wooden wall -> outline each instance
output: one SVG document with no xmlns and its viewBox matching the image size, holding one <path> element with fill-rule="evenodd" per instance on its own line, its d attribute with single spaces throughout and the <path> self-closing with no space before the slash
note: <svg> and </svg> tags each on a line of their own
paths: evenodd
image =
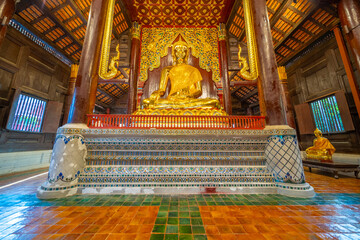
<svg viewBox="0 0 360 240">
<path fill-rule="evenodd" d="M 30 150 L 51 149 L 55 135 L 56 130 L 60 124 L 63 108 L 62 108 L 67 90 L 70 73 L 70 68 L 19 32 L 9 26 L 7 35 L 0 49 L 0 152 L 13 151 L 23 151 Z M 47 100 L 48 106 L 45 115 L 49 120 L 44 122 L 43 129 L 47 133 L 29 133 L 17 132 L 6 130 L 6 126 L 13 101 L 22 92 Z M 50 109 L 57 109 L 50 114 Z M 54 120 L 54 113 L 58 116 Z M 50 105 L 55 107 L 49 107 Z"/>
<path fill-rule="evenodd" d="M 302 150 L 312 145 L 312 141 L 314 137 L 313 133 L 308 134 L 305 132 L 312 132 L 315 125 L 313 119 L 304 120 L 307 110 L 301 107 L 301 104 L 308 103 L 314 100 L 334 93 L 338 93 L 338 95 L 345 94 L 345 100 L 338 106 L 349 109 L 350 113 L 348 118 L 342 119 L 348 124 L 353 124 L 356 130 L 350 130 L 343 133 L 323 135 L 333 143 L 338 152 L 343 152 L 347 153 L 354 152 L 360 152 L 360 124 L 351 92 L 349 84 L 336 42 L 334 36 L 316 47 L 304 56 L 292 64 L 287 66 L 288 82 L 288 86 L 292 104 L 299 109 L 296 116 L 298 134 L 300 139 L 300 143 Z M 357 71 L 355 72 L 358 82 L 360 82 L 360 76 Z M 308 131 L 299 132 L 300 127 L 302 129 L 308 129 Z"/>
</svg>

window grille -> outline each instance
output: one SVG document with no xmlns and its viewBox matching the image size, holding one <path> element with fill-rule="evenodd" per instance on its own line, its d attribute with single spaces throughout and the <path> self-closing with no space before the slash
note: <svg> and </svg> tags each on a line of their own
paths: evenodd
<svg viewBox="0 0 360 240">
<path fill-rule="evenodd" d="M 345 131 L 341 117 L 339 109 L 335 96 L 331 96 L 312 102 L 311 101 L 311 106 L 315 122 L 316 127 L 324 133 L 334 133 L 341 132 Z"/>
<path fill-rule="evenodd" d="M 45 112 L 46 102 L 37 98 L 31 97 L 27 95 L 20 94 L 12 121 L 10 125 L 10 130 L 22 131 L 35 132 L 40 132 Z"/>
</svg>

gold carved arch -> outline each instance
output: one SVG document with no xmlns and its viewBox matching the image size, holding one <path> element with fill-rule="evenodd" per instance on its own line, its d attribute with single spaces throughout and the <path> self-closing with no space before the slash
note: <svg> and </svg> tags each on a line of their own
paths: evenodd
<svg viewBox="0 0 360 240">
<path fill-rule="evenodd" d="M 192 50 L 192 55 L 199 59 L 199 64 L 201 68 L 209 72 L 212 71 L 212 79 L 215 83 L 220 81 L 219 57 L 218 42 L 218 32 L 217 28 L 166 28 L 167 27 L 159 28 L 152 28 L 142 28 L 141 54 L 140 73 L 140 81 L 144 82 L 148 80 L 148 72 L 160 67 L 160 58 L 168 55 L 168 49 L 178 37 L 180 35 L 187 43 Z"/>
</svg>

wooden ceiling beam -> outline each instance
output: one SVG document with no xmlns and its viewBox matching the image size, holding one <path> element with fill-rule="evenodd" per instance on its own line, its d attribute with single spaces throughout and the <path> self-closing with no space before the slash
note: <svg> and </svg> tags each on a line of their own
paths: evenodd
<svg viewBox="0 0 360 240">
<path fill-rule="evenodd" d="M 113 79 L 109 80 L 99 79 L 98 82 L 98 84 L 119 84 L 128 83 L 128 79 Z"/>
<path fill-rule="evenodd" d="M 127 7 L 124 5 L 123 0 L 122 2 L 121 0 L 117 2 L 119 3 L 122 13 L 123 11 L 123 14 L 128 25 L 130 28 L 132 25 L 132 24 L 129 13 Z"/>
<path fill-rule="evenodd" d="M 71 21 L 76 19 L 77 18 L 79 17 L 76 15 L 73 16 L 63 21 L 65 25 L 66 24 L 69 23 Z"/>
<path fill-rule="evenodd" d="M 239 90 L 242 86 L 238 86 L 234 88 L 235 89 L 231 91 L 231 94 L 233 94 Z"/>
<path fill-rule="evenodd" d="M 129 79 L 129 77 L 125 70 L 122 68 L 119 69 L 120 71 L 126 79 Z"/>
<path fill-rule="evenodd" d="M 79 44 L 80 47 L 82 47 L 82 44 L 74 34 L 68 30 L 67 31 L 67 27 L 62 22 L 57 20 L 56 18 L 43 3 L 42 0 L 30 0 L 32 1 L 41 9 L 43 10 L 44 14 L 45 15 L 55 23 L 63 32 L 68 34 L 70 39 L 75 42 Z"/>
<path fill-rule="evenodd" d="M 32 5 L 34 4 L 30 1 L 23 0 L 19 2 L 16 5 L 16 12 L 18 13 L 23 11 L 28 8 Z"/>
<path fill-rule="evenodd" d="M 67 3 L 66 5 L 66 2 L 65 2 L 61 4 L 50 10 L 51 9 L 48 9 L 44 4 L 44 8 L 45 6 L 52 14 L 55 13 L 60 10 L 66 7 Z M 39 5 L 38 7 L 40 7 Z"/>
<path fill-rule="evenodd" d="M 285 59 L 286 57 L 281 54 L 282 53 L 276 52 L 276 55 L 278 55 L 282 58 Z"/>
<path fill-rule="evenodd" d="M 68 36 L 69 35 L 66 34 L 62 35 L 62 36 L 58 38 L 53 41 L 55 44 L 59 42 Z M 70 44 L 69 43 L 69 45 L 70 45 Z"/>
<path fill-rule="evenodd" d="M 289 9 L 298 14 L 301 16 L 307 15 L 305 13 L 300 11 L 296 8 L 290 5 L 289 8 Z"/>
<path fill-rule="evenodd" d="M 76 61 L 73 57 L 68 55 L 65 51 L 55 44 L 54 44 L 52 40 L 48 38 L 34 27 L 26 21 L 21 18 L 20 16 L 16 15 L 14 15 L 13 18 L 21 24 L 27 28 L 37 36 L 40 38 L 41 38 L 48 44 L 55 49 L 61 53 L 65 56 L 68 56 L 69 58 L 72 62 L 76 62 Z"/>
<path fill-rule="evenodd" d="M 314 37 L 316 35 L 303 27 L 300 27 L 299 29 L 304 32 L 311 36 L 312 37 Z"/>
<path fill-rule="evenodd" d="M 282 44 L 283 43 L 297 30 L 305 23 L 308 18 L 312 16 L 318 8 L 320 1 L 318 0 L 314 0 L 312 5 L 309 10 L 308 13 L 304 14 L 302 20 L 301 20 L 296 24 L 293 26 L 292 30 L 289 31 L 283 38 L 283 39 L 278 42 L 275 46 L 275 50 L 277 50 Z"/>
<path fill-rule="evenodd" d="M 66 0 L 66 1 L 69 5 L 74 11 L 77 16 L 82 20 L 83 24 L 87 25 L 85 24 L 87 24 L 87 20 L 84 15 L 83 13 L 74 2 L 73 0 Z"/>
<path fill-rule="evenodd" d="M 280 65 L 286 65 L 289 61 L 295 57 L 301 52 L 304 50 L 313 43 L 326 33 L 329 31 L 331 31 L 335 26 L 339 24 L 340 20 L 336 18 L 327 28 L 322 30 L 318 35 L 317 33 L 317 37 L 312 37 L 312 39 L 304 44 L 302 46 L 299 50 L 295 52 L 286 58 L 283 59 L 280 63 Z"/>
<path fill-rule="evenodd" d="M 97 105 L 99 107 L 104 109 L 105 111 L 106 108 L 110 108 L 110 106 L 98 100 L 97 99 L 95 105 Z"/>
<path fill-rule="evenodd" d="M 247 95 L 242 96 L 240 101 L 243 102 L 255 95 L 258 94 L 258 88 L 256 88 L 254 89 L 246 94 Z"/>
<path fill-rule="evenodd" d="M 236 16 L 238 10 L 241 5 L 242 1 L 235 1 L 233 8 L 226 24 L 227 31 L 228 29 L 229 31 L 231 24 L 232 24 L 235 17 L 235 14 Z"/>
<path fill-rule="evenodd" d="M 30 22 L 31 25 L 34 25 L 41 21 L 42 21 L 48 16 L 45 15 L 43 15 L 39 17 Z"/>
<path fill-rule="evenodd" d="M 67 45 L 67 46 L 63 48 L 63 51 L 65 51 L 72 46 L 76 44 L 76 43 L 73 42 Z"/>
<path fill-rule="evenodd" d="M 57 28 L 59 27 L 56 25 L 54 25 L 54 26 L 48 29 L 41 34 L 46 35 L 48 34 Z"/>
<path fill-rule="evenodd" d="M 116 97 L 111 94 L 104 89 L 98 86 L 97 90 L 102 94 L 111 99 L 113 100 L 111 101 L 114 101 Z"/>
<path fill-rule="evenodd" d="M 284 13 L 291 4 L 294 1 L 292 0 L 286 0 L 282 2 L 278 9 L 275 13 L 271 20 L 270 26 L 271 26 L 272 29 L 278 21 L 283 15 Z"/>
</svg>

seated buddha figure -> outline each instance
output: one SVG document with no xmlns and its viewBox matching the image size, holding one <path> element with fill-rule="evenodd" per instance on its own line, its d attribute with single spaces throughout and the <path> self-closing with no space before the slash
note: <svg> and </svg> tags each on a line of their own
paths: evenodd
<svg viewBox="0 0 360 240">
<path fill-rule="evenodd" d="M 323 162 L 332 162 L 332 156 L 336 149 L 334 147 L 330 142 L 329 140 L 323 137 L 322 138 L 322 133 L 319 129 L 315 129 L 314 133 L 316 137 L 313 142 L 313 146 L 310 147 L 306 149 L 306 152 L 307 158 L 313 159 L 317 159 Z"/>
<path fill-rule="evenodd" d="M 143 108 L 148 109 L 175 109 L 198 108 L 215 108 L 220 109 L 220 104 L 217 99 L 207 98 L 199 98 L 202 94 L 201 81 L 203 80 L 200 71 L 196 68 L 187 64 L 189 49 L 186 43 L 180 40 L 173 45 L 172 50 L 172 54 L 174 65 L 162 69 L 159 89 L 153 92 L 149 98 L 143 100 Z M 162 98 L 165 94 L 167 86 L 170 80 L 170 92 L 166 98 Z"/>
</svg>

